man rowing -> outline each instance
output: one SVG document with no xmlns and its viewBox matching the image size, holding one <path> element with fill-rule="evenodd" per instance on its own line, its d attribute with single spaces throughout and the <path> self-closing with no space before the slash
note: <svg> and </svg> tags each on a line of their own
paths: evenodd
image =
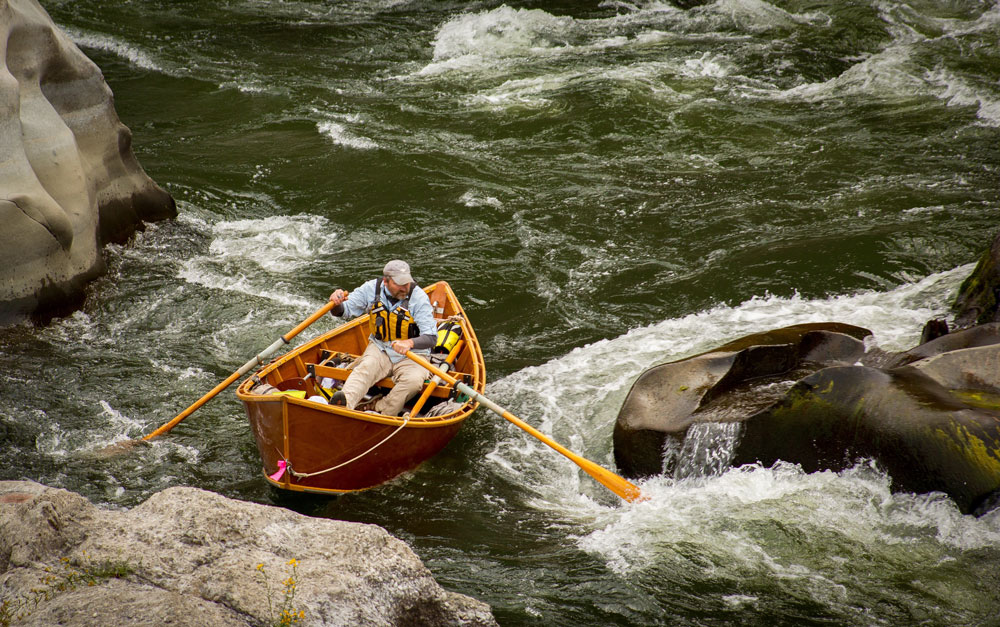
<svg viewBox="0 0 1000 627">
<path fill-rule="evenodd" d="M 428 355 L 436 343 L 437 329 L 432 306 L 426 293 L 416 285 L 412 278 L 409 265 L 404 261 L 396 259 L 388 262 L 384 267 L 381 278 L 371 279 L 349 293 L 339 287 L 330 296 L 329 300 L 337 305 L 330 311 L 333 316 L 352 318 L 371 313 L 369 343 L 365 351 L 355 363 L 342 389 L 332 395 L 331 404 L 345 406 L 350 409 L 356 409 L 370 387 L 383 378 L 391 377 L 395 385 L 386 396 L 377 400 L 371 410 L 389 416 L 399 416 L 407 400 L 419 392 L 429 373 L 426 369 L 405 357 L 407 351 Z"/>
</svg>

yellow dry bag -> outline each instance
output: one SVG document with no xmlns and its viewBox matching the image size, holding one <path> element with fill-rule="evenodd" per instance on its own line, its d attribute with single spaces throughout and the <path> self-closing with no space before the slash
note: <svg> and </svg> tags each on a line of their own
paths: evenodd
<svg viewBox="0 0 1000 627">
<path fill-rule="evenodd" d="M 437 334 L 437 342 L 434 350 L 437 352 L 449 353 L 457 343 L 462 334 L 462 327 L 458 322 L 450 321 L 446 321 L 439 324 Z"/>
</svg>

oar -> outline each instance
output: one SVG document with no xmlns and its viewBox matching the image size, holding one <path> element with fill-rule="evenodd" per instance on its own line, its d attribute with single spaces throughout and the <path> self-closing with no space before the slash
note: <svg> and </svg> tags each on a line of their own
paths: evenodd
<svg viewBox="0 0 1000 627">
<path fill-rule="evenodd" d="M 263 363 L 279 349 L 293 338 L 331 310 L 335 306 L 335 302 L 330 301 L 297 326 L 274 342 L 209 392 L 170 421 L 141 439 L 149 440 L 169 431 L 180 422 L 234 382 L 255 367 Z"/>
<path fill-rule="evenodd" d="M 571 460 L 596 480 L 625 500 L 631 502 L 645 500 L 639 488 L 625 479 L 588 460 L 573 453 L 535 429 L 502 407 L 464 383 L 442 371 L 420 356 L 408 351 L 406 356 L 440 378 L 454 385 L 457 390 L 475 400 Z"/>
<path fill-rule="evenodd" d="M 440 378 L 435 378 L 427 384 L 422 394 L 409 412 L 411 416 L 416 417 L 419 413 L 433 392 L 442 381 Z M 445 359 L 444 363 L 451 367 L 458 354 L 461 350 L 465 342 L 464 339 L 459 339 L 456 343 L 452 350 Z"/>
</svg>

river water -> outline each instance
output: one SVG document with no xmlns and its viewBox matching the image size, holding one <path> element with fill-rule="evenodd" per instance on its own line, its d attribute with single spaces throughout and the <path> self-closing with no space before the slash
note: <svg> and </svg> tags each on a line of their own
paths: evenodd
<svg viewBox="0 0 1000 627">
<path fill-rule="evenodd" d="M 965 517 L 942 495 L 891 494 L 889 478 L 865 460 L 846 472 L 805 474 L 795 466 L 714 468 L 641 482 L 650 501 L 625 505 L 563 458 L 492 414 L 479 411 L 440 456 L 384 487 L 335 499 L 282 499 L 266 486 L 241 406 L 228 391 L 149 446 L 106 458 L 99 451 L 161 425 L 322 304 L 334 287 L 354 288 L 396 255 L 409 259 L 420 282 L 447 279 L 461 298 L 483 344 L 492 397 L 572 450 L 612 469 L 611 429 L 629 386 L 646 367 L 706 350 L 746 334 L 802 322 L 833 320 L 868 327 L 884 350 L 904 350 L 917 342 L 924 321 L 947 313 L 955 291 L 1000 223 L 1000 5 L 994 1 L 717 0 L 686 11 L 652 1 L 459 2 L 454 0 L 279 1 L 275 0 L 42 0 L 48 12 L 104 71 L 145 170 L 177 199 L 180 216 L 107 251 L 109 273 L 92 285 L 83 310 L 42 328 L 24 324 L 0 331 L 0 478 L 35 480 L 77 491 L 105 507 L 130 507 L 168 486 L 189 485 L 320 516 L 380 524 L 410 544 L 446 588 L 487 601 L 502 625 L 998 625 L 1000 612 L 1000 513 Z M 330 318 L 314 325 L 303 338 L 333 327 Z"/>
</svg>

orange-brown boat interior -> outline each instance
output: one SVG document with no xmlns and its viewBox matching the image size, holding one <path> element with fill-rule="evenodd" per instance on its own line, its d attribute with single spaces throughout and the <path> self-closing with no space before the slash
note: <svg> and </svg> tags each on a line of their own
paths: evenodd
<svg viewBox="0 0 1000 627">
<path fill-rule="evenodd" d="M 452 385 L 430 377 L 421 393 L 409 400 L 401 417 L 394 417 L 352 410 L 308 399 L 326 396 L 347 378 L 353 361 L 365 351 L 369 334 L 368 316 L 362 316 L 330 331 L 276 359 L 240 385 L 236 394 L 244 404 L 262 459 L 264 474 L 272 485 L 289 490 L 328 493 L 347 492 L 371 488 L 412 469 L 444 448 L 478 404 L 456 393 Z M 481 393 L 485 385 L 485 367 L 480 346 L 466 315 L 448 284 L 442 281 L 425 288 L 439 324 L 449 322 L 460 324 L 461 337 L 451 350 L 436 352 L 432 361 L 437 365 L 447 362 L 450 374 Z M 376 383 L 369 391 L 371 396 L 387 393 L 394 383 L 388 378 Z"/>
</svg>

